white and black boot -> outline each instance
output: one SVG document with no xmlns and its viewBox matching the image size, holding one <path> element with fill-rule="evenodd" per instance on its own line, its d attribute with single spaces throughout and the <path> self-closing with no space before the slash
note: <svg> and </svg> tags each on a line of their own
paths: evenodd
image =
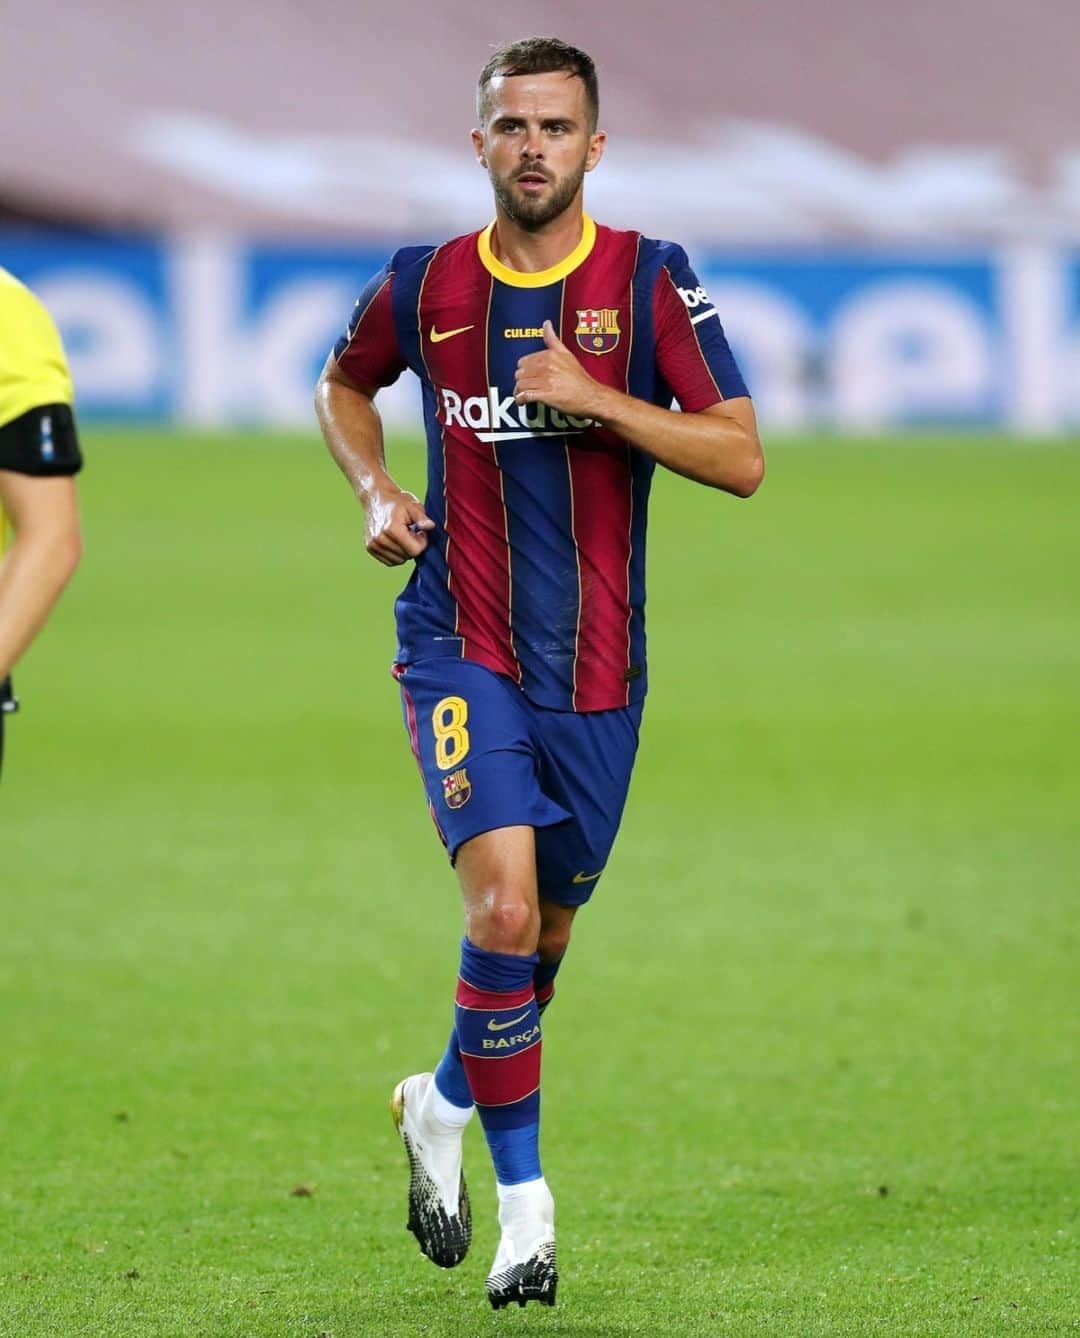
<svg viewBox="0 0 1080 1338">
<path fill-rule="evenodd" d="M 462 1169 L 462 1146 L 464 1123 L 453 1125 L 439 1119 L 433 1110 L 434 1084 L 432 1073 L 409 1076 L 396 1085 L 390 1105 L 393 1118 L 407 1152 L 410 1168 L 407 1229 L 414 1234 L 423 1253 L 441 1268 L 453 1268 L 463 1260 L 470 1246 L 472 1227 L 470 1202 Z"/>
<path fill-rule="evenodd" d="M 498 1310 L 514 1302 L 523 1307 L 531 1300 L 550 1307 L 555 1304 L 557 1280 L 554 1229 L 554 1202 L 545 1180 L 541 1178 L 526 1184 L 511 1186 L 499 1186 L 499 1221 L 502 1234 L 493 1265 L 486 1281 L 487 1293 L 493 1307 Z"/>
</svg>

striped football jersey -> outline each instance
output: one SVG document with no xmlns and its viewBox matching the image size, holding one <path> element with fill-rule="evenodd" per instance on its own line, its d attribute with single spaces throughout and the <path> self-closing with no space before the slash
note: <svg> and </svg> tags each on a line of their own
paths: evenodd
<svg viewBox="0 0 1080 1338">
<path fill-rule="evenodd" d="M 560 710 L 593 711 L 633 704 L 645 695 L 645 546 L 647 507 L 654 460 L 588 419 L 571 417 L 543 404 L 515 405 L 513 393 L 517 360 L 544 347 L 541 327 L 547 318 L 594 379 L 657 405 L 694 412 L 747 393 L 715 310 L 678 245 L 596 225 L 586 215 L 581 243 L 563 262 L 538 274 L 511 271 L 492 253 L 490 228 L 442 244 L 404 248 L 368 283 L 334 352 L 340 369 L 366 388 L 388 386 L 408 367 L 421 382 L 428 459 L 426 509 L 436 526 L 396 606 L 401 664 L 439 655 L 465 656 L 511 678 L 534 703 Z"/>
</svg>

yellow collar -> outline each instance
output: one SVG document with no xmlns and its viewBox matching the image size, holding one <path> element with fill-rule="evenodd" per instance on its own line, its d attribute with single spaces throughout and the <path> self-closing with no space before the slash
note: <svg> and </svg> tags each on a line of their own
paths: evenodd
<svg viewBox="0 0 1080 1338">
<path fill-rule="evenodd" d="M 546 286 L 564 279 L 586 259 L 593 248 L 596 237 L 596 225 L 589 215 L 583 213 L 583 226 L 581 241 L 561 262 L 547 269 L 536 272 L 525 272 L 512 269 L 502 263 L 493 253 L 490 240 L 495 225 L 494 221 L 478 235 L 477 244 L 479 258 L 487 270 L 496 278 L 505 283 L 516 287 L 531 288 Z"/>
</svg>

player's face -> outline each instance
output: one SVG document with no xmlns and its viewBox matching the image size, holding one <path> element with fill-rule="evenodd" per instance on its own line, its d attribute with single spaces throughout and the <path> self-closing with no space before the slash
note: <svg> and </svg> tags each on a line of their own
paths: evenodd
<svg viewBox="0 0 1080 1338">
<path fill-rule="evenodd" d="M 603 132 L 590 132 L 584 83 L 578 78 L 561 71 L 534 75 L 496 76 L 490 83 L 486 124 L 471 133 L 479 161 L 488 171 L 497 200 L 507 215 L 518 225 L 530 231 L 539 230 L 563 213 L 580 196 L 584 175 L 601 159 L 605 138 Z"/>
</svg>

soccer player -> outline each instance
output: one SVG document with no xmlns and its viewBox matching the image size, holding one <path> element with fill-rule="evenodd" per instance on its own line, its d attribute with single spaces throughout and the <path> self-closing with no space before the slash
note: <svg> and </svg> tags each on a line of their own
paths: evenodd
<svg viewBox="0 0 1080 1338">
<path fill-rule="evenodd" d="M 532 37 L 497 50 L 480 73 L 474 150 L 495 191 L 495 222 L 445 244 L 401 248 L 364 289 L 318 383 L 317 410 L 329 448 L 365 508 L 367 550 L 384 565 L 415 564 L 396 606 L 399 642 L 395 666 L 405 721 L 434 821 L 461 883 L 465 921 L 451 1037 L 437 1069 L 399 1082 L 391 1104 L 411 1166 L 408 1224 L 424 1253 L 444 1268 L 460 1263 L 471 1241 L 471 1212 L 461 1168 L 462 1130 L 477 1109 L 496 1172 L 501 1239 L 486 1285 L 493 1307 L 555 1300 L 554 1207 L 538 1154 L 542 1022 L 578 908 L 591 897 L 607 861 L 626 799 L 646 690 L 644 598 L 646 511 L 655 464 L 743 498 L 757 489 L 764 467 L 751 403 L 713 307 L 679 246 L 598 225 L 583 210 L 583 179 L 602 157 L 596 72 L 589 55 L 556 39 Z M 374 399 L 408 367 L 421 379 L 428 450 L 426 502 L 399 488 L 388 472 Z"/>
<path fill-rule="evenodd" d="M 0 267 L 0 761 L 2 765 L 4 718 L 17 708 L 10 677 L 13 666 L 43 624 L 79 561 L 81 541 L 74 475 L 82 464 L 72 411 L 73 389 L 59 335 L 44 305 L 12 275 Z M 9 525 L 14 534 L 9 545 Z"/>
</svg>

